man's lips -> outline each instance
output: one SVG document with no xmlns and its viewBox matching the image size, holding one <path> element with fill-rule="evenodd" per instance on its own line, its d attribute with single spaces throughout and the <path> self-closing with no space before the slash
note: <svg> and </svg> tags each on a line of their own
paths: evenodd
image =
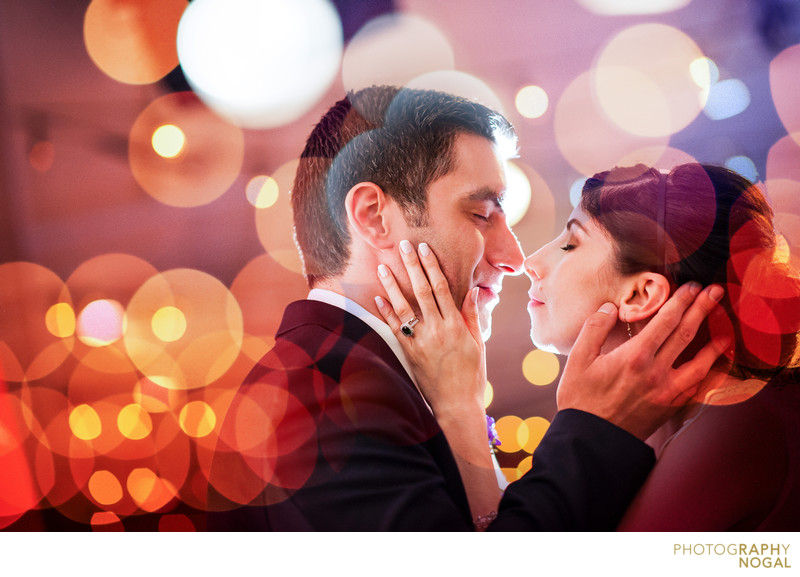
<svg viewBox="0 0 800 577">
<path fill-rule="evenodd" d="M 499 298 L 499 294 L 502 289 L 502 285 L 476 285 L 479 287 L 481 294 L 491 298 Z"/>
</svg>

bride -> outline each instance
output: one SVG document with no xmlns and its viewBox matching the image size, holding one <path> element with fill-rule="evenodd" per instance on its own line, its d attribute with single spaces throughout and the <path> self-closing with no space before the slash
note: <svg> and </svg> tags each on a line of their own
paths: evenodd
<svg viewBox="0 0 800 577">
<path fill-rule="evenodd" d="M 536 347 L 569 356 L 585 320 L 602 306 L 617 319 L 600 354 L 608 354 L 642 329 L 678 286 L 691 281 L 725 286 L 725 294 L 685 353 L 690 358 L 711 339 L 726 338 L 732 345 L 714 366 L 710 386 L 647 440 L 656 453 L 657 463 L 620 524 L 620 530 L 800 530 L 800 399 L 798 330 L 800 326 L 800 279 L 790 266 L 788 249 L 773 229 L 772 210 L 760 189 L 732 171 L 719 167 L 690 163 L 675 167 L 668 175 L 642 165 L 609 170 L 586 181 L 581 199 L 560 235 L 525 260 L 525 271 L 531 280 L 528 309 L 531 320 L 530 338 Z M 478 468 L 491 469 L 491 459 L 486 448 L 486 431 L 476 426 L 465 436 L 462 424 L 482 410 L 482 384 L 483 350 L 474 304 L 468 296 L 460 312 L 455 305 L 431 249 L 423 244 L 418 253 L 402 254 L 422 315 L 412 338 L 399 338 L 414 368 L 414 372 L 454 451 Z M 392 276 L 379 275 L 391 303 L 377 297 L 378 308 L 395 333 L 412 310 Z M 497 503 L 500 495 L 491 475 L 464 475 L 466 489 L 471 498 Z M 559 407 L 569 401 L 559 389 Z M 472 338 L 479 346 L 457 346 Z M 576 354 L 564 366 L 568 372 Z M 477 371 L 480 378 L 466 378 Z"/>
</svg>

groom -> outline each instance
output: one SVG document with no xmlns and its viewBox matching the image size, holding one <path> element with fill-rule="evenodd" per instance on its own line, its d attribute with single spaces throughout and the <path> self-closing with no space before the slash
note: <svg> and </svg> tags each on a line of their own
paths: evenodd
<svg viewBox="0 0 800 577">
<path fill-rule="evenodd" d="M 288 305 L 273 348 L 253 369 L 230 404 L 210 473 L 209 529 L 218 530 L 473 530 L 474 524 L 457 464 L 446 438 L 414 382 L 396 334 L 381 320 L 372 298 L 384 292 L 375 272 L 379 263 L 389 264 L 405 290 L 411 287 L 399 257 L 398 244 L 404 238 L 424 240 L 437 255 L 457 304 L 477 285 L 482 332 L 487 339 L 504 275 L 521 273 L 523 254 L 503 215 L 504 162 L 516 149 L 516 135 L 506 118 L 474 102 L 439 92 L 372 86 L 336 102 L 313 130 L 302 154 L 292 194 L 296 237 L 311 290 L 307 299 Z M 612 530 L 654 463 L 653 451 L 641 441 L 668 417 L 644 402 L 665 371 L 639 363 L 636 375 L 629 376 L 629 358 L 605 366 L 592 361 L 580 365 L 560 383 L 559 399 L 566 400 L 535 453 L 531 471 L 507 488 L 491 530 Z M 674 331 L 694 330 L 711 305 L 700 298 L 680 320 L 695 294 L 679 290 L 661 330 L 665 339 Z M 597 314 L 585 340 L 598 351 L 614 315 Z M 642 342 L 636 352 L 654 345 Z"/>
</svg>

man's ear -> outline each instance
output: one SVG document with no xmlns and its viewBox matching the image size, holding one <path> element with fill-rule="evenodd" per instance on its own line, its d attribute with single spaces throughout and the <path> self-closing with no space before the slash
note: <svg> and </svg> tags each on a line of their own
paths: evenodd
<svg viewBox="0 0 800 577">
<path fill-rule="evenodd" d="M 348 192 L 345 201 L 345 206 L 348 222 L 352 232 L 374 248 L 379 249 L 391 248 L 393 244 L 390 234 L 393 223 L 394 213 L 394 204 L 385 194 L 381 187 L 371 182 L 361 182 L 352 187 Z"/>
<path fill-rule="evenodd" d="M 670 288 L 668 280 L 661 274 L 649 272 L 644 272 L 632 276 L 623 284 L 623 293 L 619 307 L 619 319 L 629 322 L 635 322 L 647 319 L 654 315 L 669 298 Z"/>
</svg>

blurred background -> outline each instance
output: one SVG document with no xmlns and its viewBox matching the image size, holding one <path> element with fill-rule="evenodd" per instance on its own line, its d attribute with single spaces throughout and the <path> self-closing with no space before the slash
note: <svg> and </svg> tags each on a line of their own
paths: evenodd
<svg viewBox="0 0 800 577">
<path fill-rule="evenodd" d="M 203 530 L 209 461 L 233 390 L 271 344 L 285 305 L 308 294 L 293 241 L 288 195 L 304 140 L 323 112 L 347 90 L 384 83 L 436 88 L 463 94 L 500 110 L 516 125 L 522 148 L 510 171 L 509 217 L 527 254 L 559 232 L 587 176 L 613 166 L 643 162 L 666 168 L 689 159 L 726 165 L 763 184 L 777 211 L 776 221 L 795 261 L 800 241 L 800 4 L 792 0 L 501 0 L 335 0 L 1 0 L 0 5 L 0 505 L 0 528 L 11 530 Z M 565 358 L 533 349 L 528 338 L 527 277 L 507 278 L 488 347 L 488 412 L 496 418 L 503 445 L 498 457 L 510 480 L 527 470 L 532 452 L 555 413 L 555 390 Z"/>
</svg>

